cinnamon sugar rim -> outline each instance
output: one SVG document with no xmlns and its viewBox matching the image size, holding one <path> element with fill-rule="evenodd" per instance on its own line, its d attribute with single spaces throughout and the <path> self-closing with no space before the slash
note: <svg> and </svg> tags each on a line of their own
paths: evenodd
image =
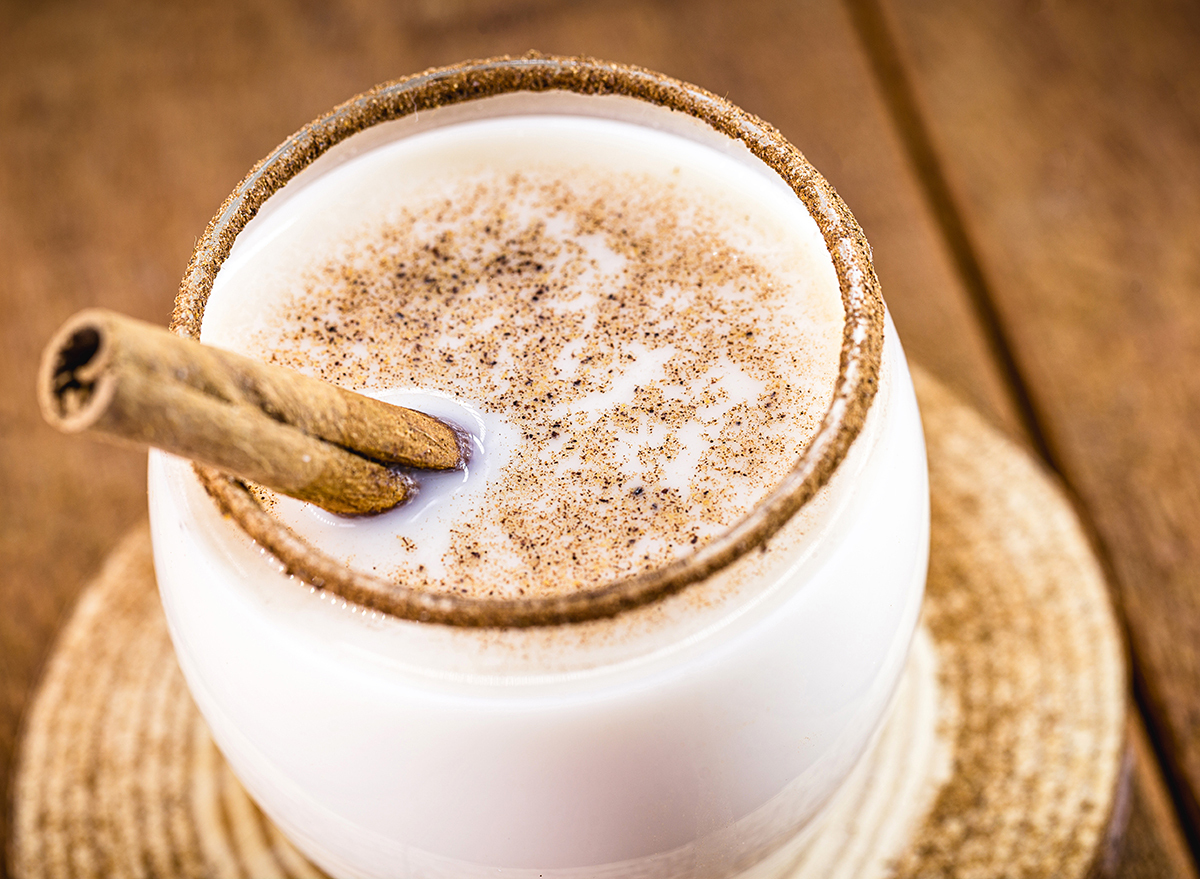
<svg viewBox="0 0 1200 879">
<path fill-rule="evenodd" d="M 531 53 L 520 58 L 501 57 L 430 70 L 378 86 L 342 104 L 297 132 L 251 170 L 217 212 L 197 245 L 180 286 L 171 324 L 173 332 L 198 340 L 205 306 L 215 279 L 236 238 L 271 195 L 333 146 L 374 125 L 441 107 L 516 92 L 568 91 L 583 95 L 621 95 L 687 114 L 742 144 L 783 179 L 807 207 L 822 234 L 837 275 L 845 313 L 842 347 L 832 401 L 816 434 L 778 485 L 736 524 L 700 548 L 661 567 L 566 595 L 515 599 L 481 598 L 425 592 L 350 568 L 309 543 L 269 513 L 242 481 L 202 465 L 194 467 L 211 498 L 254 540 L 276 556 L 289 574 L 353 603 L 405 619 L 471 627 L 518 627 L 558 625 L 608 617 L 655 601 L 709 576 L 763 545 L 828 481 L 861 429 L 878 387 L 884 333 L 884 305 L 864 233 L 834 189 L 774 127 L 704 89 L 646 69 L 585 58 L 557 57 Z"/>
</svg>

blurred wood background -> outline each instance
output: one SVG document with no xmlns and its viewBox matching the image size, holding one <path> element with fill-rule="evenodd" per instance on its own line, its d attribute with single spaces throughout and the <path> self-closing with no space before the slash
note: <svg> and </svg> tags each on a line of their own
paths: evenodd
<svg viewBox="0 0 1200 879">
<path fill-rule="evenodd" d="M 470 57 L 538 51 L 590 55 L 647 66 L 705 86 L 776 124 L 836 186 L 867 230 L 884 290 L 908 352 L 1044 460 L 1070 490 L 1105 562 L 1129 634 L 1138 711 L 1130 730 L 1127 810 L 1115 817 L 1113 849 L 1097 870 L 1121 877 L 1194 877 L 1200 830 L 1200 6 L 1193 0 L 947 3 L 936 0 L 673 0 L 591 3 L 562 0 L 421 0 L 388 4 L 363 0 L 217 0 L 207 3 L 0 1 L 0 674 L 0 787 L 6 791 L 21 714 L 56 630 L 79 589 L 126 530 L 145 515 L 145 455 L 59 436 L 40 422 L 32 390 L 39 349 L 57 325 L 81 306 L 102 305 L 164 324 L 192 245 L 221 201 L 255 161 L 316 114 L 380 81 Z M 0 830 L 7 837 L 8 797 Z"/>
</svg>

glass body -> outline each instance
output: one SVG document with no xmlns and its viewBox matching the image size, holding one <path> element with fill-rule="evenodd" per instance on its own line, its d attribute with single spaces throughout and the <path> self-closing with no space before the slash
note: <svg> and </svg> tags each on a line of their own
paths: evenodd
<svg viewBox="0 0 1200 879">
<path fill-rule="evenodd" d="M 765 545 L 680 592 L 611 619 L 528 629 L 462 629 L 367 613 L 297 579 L 218 510 L 188 463 L 154 452 L 150 464 L 150 508 L 158 581 L 181 668 L 218 745 L 258 804 L 311 859 L 335 876 L 689 877 L 776 876 L 786 869 L 788 851 L 867 748 L 895 690 L 919 612 L 928 552 L 928 492 L 920 421 L 903 353 L 889 320 L 885 324 L 877 391 L 857 436 L 825 485 Z M 720 148 L 761 172 L 761 162 L 688 117 L 632 99 L 551 93 L 482 99 L 375 126 L 341 143 L 279 191 L 245 230 L 231 257 L 292 194 L 366 148 L 466 119 L 533 113 L 580 113 L 656 127 Z"/>
</svg>

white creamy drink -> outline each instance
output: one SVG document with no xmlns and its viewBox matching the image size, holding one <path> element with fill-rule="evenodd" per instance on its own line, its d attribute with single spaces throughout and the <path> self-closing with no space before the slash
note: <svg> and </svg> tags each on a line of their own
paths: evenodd
<svg viewBox="0 0 1200 879">
<path fill-rule="evenodd" d="M 734 524 L 786 473 L 818 426 L 832 396 L 844 319 L 840 291 L 821 237 L 803 205 L 782 185 L 697 144 L 622 122 L 592 118 L 519 116 L 451 126 L 375 149 L 311 185 L 247 240 L 225 267 L 205 314 L 204 341 L 448 417 L 487 439 L 471 463 L 481 478 L 431 477 L 412 508 L 365 520 L 344 520 L 286 501 L 279 510 L 289 523 L 346 562 L 432 590 L 510 597 L 581 588 L 661 564 Z M 466 409 L 438 406 L 442 395 Z"/>
<path fill-rule="evenodd" d="M 344 565 L 425 591 L 485 598 L 529 598 L 570 593 L 657 568 L 699 549 L 740 521 L 785 476 L 817 432 L 833 400 L 845 325 L 842 293 L 826 241 L 803 202 L 765 165 L 685 116 L 630 99 L 555 94 L 494 97 L 385 124 L 347 141 L 278 192 L 238 238 L 204 309 L 202 340 L 442 417 L 472 434 L 473 452 L 466 470 L 423 474 L 415 501 L 375 518 L 342 518 L 288 498 L 261 495 L 269 512 Z M 472 629 L 403 620 L 361 608 L 289 576 L 211 503 L 187 463 L 156 453 L 151 458 L 151 506 L 158 577 L 182 668 L 219 745 L 260 805 L 313 860 L 335 875 L 377 877 L 776 876 L 786 867 L 785 845 L 813 817 L 865 748 L 895 686 L 919 608 L 927 549 L 928 505 L 920 427 L 903 357 L 889 323 L 878 390 L 862 430 L 831 480 L 766 546 L 678 593 L 608 619 L 559 626 Z"/>
</svg>

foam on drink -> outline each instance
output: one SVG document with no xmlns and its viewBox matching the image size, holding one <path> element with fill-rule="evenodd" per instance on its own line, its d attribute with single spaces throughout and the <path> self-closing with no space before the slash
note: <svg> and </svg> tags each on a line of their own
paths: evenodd
<svg viewBox="0 0 1200 879">
<path fill-rule="evenodd" d="M 243 237 L 220 273 L 205 315 L 203 339 L 448 419 L 476 436 L 476 451 L 464 472 L 426 475 L 416 502 L 374 519 L 342 519 L 285 498 L 272 499 L 273 512 L 309 539 L 348 564 L 428 589 L 477 595 L 530 596 L 586 587 L 661 565 L 729 528 L 774 486 L 815 432 L 828 406 L 837 369 L 843 315 L 837 281 L 822 238 L 802 203 L 777 179 L 688 139 L 608 119 L 519 116 L 447 126 L 368 151 L 306 186 Z"/>
</svg>

